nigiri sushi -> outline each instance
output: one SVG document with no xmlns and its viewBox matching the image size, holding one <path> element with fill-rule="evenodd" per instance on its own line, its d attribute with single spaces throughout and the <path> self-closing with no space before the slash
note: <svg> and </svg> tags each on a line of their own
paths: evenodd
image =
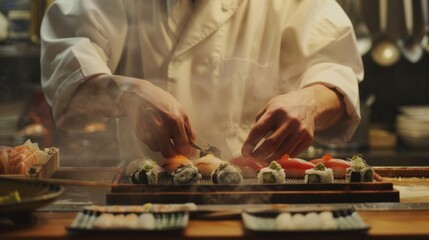
<svg viewBox="0 0 429 240">
<path fill-rule="evenodd" d="M 306 183 L 333 183 L 333 178 L 334 180 L 332 169 L 328 168 L 327 168 L 322 164 L 324 163 L 317 163 L 315 167 L 313 169 L 309 169 L 305 171 L 305 178 L 304 178 Z"/>
<path fill-rule="evenodd" d="M 243 181 L 243 177 L 239 168 L 230 164 L 226 162 L 220 165 L 217 169 L 212 172 L 211 177 L 212 182 L 216 184 L 238 184 L 242 182 Z"/>
<path fill-rule="evenodd" d="M 314 163 L 312 164 L 322 163 L 325 165 L 324 166 L 333 170 L 333 174 L 335 178 L 344 178 L 346 174 L 347 168 L 349 168 L 351 165 L 350 161 L 348 161 L 341 159 L 336 159 L 331 157 L 333 156 L 329 154 L 325 154 L 322 158 L 310 160 L 309 162 Z"/>
<path fill-rule="evenodd" d="M 219 166 L 223 163 L 228 163 L 225 161 L 220 159 L 213 155 L 213 154 L 210 153 L 202 157 L 195 161 L 195 165 L 198 169 L 202 175 L 202 176 L 209 177 L 211 176 L 212 172 L 219 168 Z"/>
<path fill-rule="evenodd" d="M 298 158 L 291 158 L 286 154 L 279 159 L 275 161 L 281 165 L 281 166 L 285 171 L 287 177 L 290 178 L 304 178 L 306 170 L 314 168 L 316 166 L 312 163 Z"/>
<path fill-rule="evenodd" d="M 373 182 L 375 173 L 372 167 L 368 166 L 366 162 L 362 157 L 361 155 L 356 155 L 352 157 L 351 162 L 351 167 L 347 169 L 346 177 L 346 181 L 349 182 Z"/>
<path fill-rule="evenodd" d="M 258 183 L 285 183 L 286 181 L 286 177 L 284 169 L 275 161 L 272 161 L 269 166 L 269 167 L 262 168 L 259 172 L 257 177 L 258 179 Z"/>
<path fill-rule="evenodd" d="M 257 177 L 259 171 L 263 168 L 268 166 L 269 165 L 265 162 L 260 160 L 252 157 L 246 157 L 240 156 L 242 157 L 237 157 L 230 160 L 229 163 L 238 167 L 239 167 L 242 173 L 243 177 L 249 178 L 253 178 Z"/>
<path fill-rule="evenodd" d="M 172 178 L 172 183 L 175 184 L 197 184 L 202 178 L 202 177 L 197 168 L 191 165 L 183 165 L 178 168 L 171 174 Z"/>
<path fill-rule="evenodd" d="M 177 156 L 167 159 L 167 160 L 162 166 L 162 167 L 166 172 L 168 174 L 172 174 L 175 170 L 181 166 L 192 165 L 192 162 L 186 157 L 182 155 L 177 155 Z"/>
</svg>

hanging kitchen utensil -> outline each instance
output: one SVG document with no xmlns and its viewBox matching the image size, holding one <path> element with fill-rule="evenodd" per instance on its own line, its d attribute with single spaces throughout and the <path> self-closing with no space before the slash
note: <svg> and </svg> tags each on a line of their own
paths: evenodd
<svg viewBox="0 0 429 240">
<path fill-rule="evenodd" d="M 380 11 L 379 16 L 381 36 L 379 38 L 376 42 L 370 53 L 373 60 L 378 64 L 385 67 L 391 66 L 395 64 L 399 61 L 400 57 L 400 53 L 398 48 L 396 44 L 391 39 L 388 35 L 386 30 L 388 22 L 388 13 L 387 9 L 388 5 L 388 0 L 380 0 L 379 5 Z"/>
<path fill-rule="evenodd" d="M 428 6 L 429 8 L 428 0 L 421 0 L 422 12 L 423 16 L 424 30 L 424 35 L 421 41 L 421 45 L 424 51 L 427 51 L 425 52 L 429 53 L 429 13 Z"/>
<path fill-rule="evenodd" d="M 413 63 L 415 63 L 419 61 L 423 55 L 423 50 L 421 46 L 420 42 L 416 36 L 413 31 L 414 22 L 413 17 L 413 4 L 412 0 L 403 0 L 403 4 L 406 30 L 407 30 L 407 35 L 405 38 L 398 41 L 398 45 L 402 53 L 407 60 Z"/>
<path fill-rule="evenodd" d="M 371 48 L 372 46 L 372 38 L 367 26 L 362 17 L 362 2 L 359 0 L 349 0 L 347 3 L 351 5 L 351 10 L 352 22 L 355 29 L 355 33 L 357 40 L 357 44 L 359 52 L 362 56 L 366 54 Z"/>
</svg>

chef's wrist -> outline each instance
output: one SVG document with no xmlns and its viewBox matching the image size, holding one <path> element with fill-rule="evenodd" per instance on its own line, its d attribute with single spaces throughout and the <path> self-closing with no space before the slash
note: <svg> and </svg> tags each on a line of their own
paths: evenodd
<svg viewBox="0 0 429 240">
<path fill-rule="evenodd" d="M 331 127 L 341 120 L 346 115 L 345 104 L 343 99 L 343 95 L 337 90 L 335 88 L 331 88 L 322 84 L 315 84 L 308 87 L 313 89 L 315 94 L 316 111 L 315 118 L 315 130 L 320 131 Z"/>
</svg>

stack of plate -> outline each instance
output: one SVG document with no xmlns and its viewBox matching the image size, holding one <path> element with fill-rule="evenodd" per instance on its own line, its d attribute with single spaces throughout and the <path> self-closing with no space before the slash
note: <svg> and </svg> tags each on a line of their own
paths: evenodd
<svg viewBox="0 0 429 240">
<path fill-rule="evenodd" d="M 396 126 L 398 135 L 403 142 L 408 145 L 412 147 L 425 148 L 429 147 L 429 106 L 404 106 L 400 108 L 401 114 L 397 116 Z"/>
</svg>

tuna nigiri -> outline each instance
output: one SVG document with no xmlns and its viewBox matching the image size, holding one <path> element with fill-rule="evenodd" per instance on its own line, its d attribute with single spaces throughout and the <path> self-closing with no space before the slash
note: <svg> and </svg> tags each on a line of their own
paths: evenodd
<svg viewBox="0 0 429 240">
<path fill-rule="evenodd" d="M 328 154 L 325 154 L 322 158 L 316 159 L 311 160 L 310 162 L 314 164 L 321 163 L 322 163 L 328 168 L 332 168 L 333 172 L 335 178 L 343 178 L 345 177 L 347 168 L 350 168 L 350 162 L 345 160 L 332 158 L 332 155 Z"/>
<path fill-rule="evenodd" d="M 299 158 L 290 158 L 289 155 L 285 154 L 280 159 L 276 160 L 282 167 L 285 171 L 287 179 L 288 178 L 304 178 L 305 174 L 305 170 L 314 168 L 315 166 L 314 164 Z"/>
<path fill-rule="evenodd" d="M 267 163 L 258 159 L 251 157 L 246 157 L 240 156 L 242 157 L 237 157 L 230 160 L 229 163 L 236 166 L 240 168 L 242 173 L 243 177 L 251 178 L 255 178 L 260 170 L 263 168 L 267 167 L 268 165 Z"/>
</svg>

